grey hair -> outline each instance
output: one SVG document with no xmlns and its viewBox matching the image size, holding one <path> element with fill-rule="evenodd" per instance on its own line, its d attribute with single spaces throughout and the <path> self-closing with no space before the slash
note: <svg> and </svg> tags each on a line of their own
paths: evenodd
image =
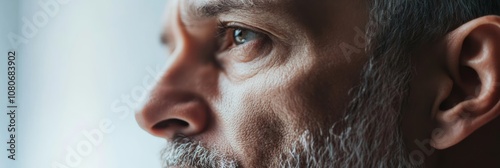
<svg viewBox="0 0 500 168">
<path fill-rule="evenodd" d="M 356 127 L 354 132 L 368 138 L 359 145 L 365 146 L 370 152 L 384 149 L 400 149 L 394 159 L 388 163 L 381 163 L 376 160 L 367 160 L 366 167 L 379 167 L 383 164 L 388 167 L 397 167 L 400 162 L 411 163 L 408 153 L 402 140 L 403 135 L 400 128 L 402 112 L 401 110 L 410 94 L 410 88 L 409 84 L 415 72 L 411 61 L 412 53 L 420 48 L 425 43 L 431 44 L 441 39 L 448 33 L 459 26 L 473 19 L 488 15 L 500 15 L 500 0 L 494 0 L 378 0 L 369 0 L 370 17 L 367 27 L 367 35 L 368 43 L 366 51 L 369 58 L 361 77 L 361 84 L 353 90 L 353 98 L 346 113 L 345 125 L 351 125 L 362 123 L 372 124 L 372 126 Z M 382 121 L 386 124 L 390 124 L 386 130 L 378 130 L 377 122 L 368 122 L 365 120 L 375 120 Z M 390 136 L 379 137 L 385 139 L 383 140 L 373 137 L 381 131 Z M 384 155 L 388 156 L 394 155 L 393 151 L 386 151 Z M 360 113 L 354 116 L 346 114 Z M 421 166 L 416 163 L 412 166 Z"/>
</svg>

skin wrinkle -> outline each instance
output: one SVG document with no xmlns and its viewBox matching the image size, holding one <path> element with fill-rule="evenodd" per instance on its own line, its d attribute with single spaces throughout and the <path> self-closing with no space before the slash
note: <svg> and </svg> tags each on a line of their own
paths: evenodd
<svg viewBox="0 0 500 168">
<path fill-rule="evenodd" d="M 233 75 L 229 74 L 231 79 L 237 79 L 233 82 L 239 82 L 252 77 L 265 69 L 267 70 L 271 69 L 280 65 L 287 65 L 289 62 L 290 56 L 304 49 L 305 48 L 301 46 L 306 46 L 307 43 L 297 44 L 289 44 L 289 42 L 302 41 L 300 40 L 296 40 L 300 37 L 305 37 L 306 35 L 301 33 L 297 33 L 292 36 L 288 32 L 285 36 L 282 32 L 283 30 L 292 31 L 298 31 L 284 28 L 276 29 L 269 26 L 267 26 L 268 29 L 272 29 L 272 32 L 279 32 L 277 33 L 272 33 L 280 37 L 271 39 L 271 47 L 273 48 L 267 56 L 261 56 L 255 60 L 252 60 L 252 63 L 260 66 L 252 66 L 255 67 L 249 70 L 252 74 L 247 75 L 238 78 L 237 75 Z M 249 18 L 243 13 L 238 13 L 237 16 L 221 16 L 221 20 L 246 20 L 250 23 L 257 23 L 264 18 L 255 17 Z M 253 67 L 247 64 L 241 63 L 231 60 L 236 63 L 228 64 L 232 66 L 227 68 L 239 67 L 239 69 L 244 69 L 244 67 Z M 277 25 L 281 28 L 286 23 L 276 22 L 272 24 L 265 21 L 264 24 L 269 25 Z M 272 14 L 268 15 L 275 16 L 284 16 L 281 18 L 285 18 L 286 15 Z"/>
<path fill-rule="evenodd" d="M 163 151 L 162 160 L 165 166 L 196 167 L 426 167 L 453 165 L 453 159 L 446 158 L 466 151 L 485 136 L 472 136 L 473 142 L 464 141 L 468 146 L 457 145 L 449 151 L 436 151 L 429 155 L 414 142 L 428 139 L 429 135 L 438 124 L 433 112 L 445 98 L 437 100 L 441 93 L 437 91 L 450 75 L 442 72 L 450 69 L 443 66 L 445 52 L 439 52 L 441 48 L 449 49 L 454 46 L 439 47 L 438 40 L 451 30 L 482 14 L 469 8 L 465 0 L 459 0 L 461 4 L 445 5 L 447 1 L 432 2 L 380 0 L 370 1 L 301 1 L 275 0 L 266 8 L 254 9 L 259 5 L 253 4 L 244 7 L 240 4 L 232 4 L 230 9 L 224 9 L 220 6 L 202 8 L 210 17 L 194 17 L 193 12 L 199 12 L 201 4 L 220 0 L 195 1 L 195 0 L 180 1 L 181 20 L 184 25 L 179 28 L 187 33 L 182 37 L 172 32 L 173 39 L 182 38 L 186 40 L 185 47 L 174 60 L 177 65 L 169 68 L 159 85 L 193 93 L 206 103 L 209 123 L 206 129 L 173 138 L 165 137 L 169 143 Z M 215 31 L 217 20 L 238 22 L 269 32 L 268 36 L 275 36 L 270 53 L 249 62 L 240 62 L 236 56 L 253 56 L 257 52 L 238 49 L 224 57 L 225 61 L 219 61 L 225 66 L 215 68 L 214 62 L 199 63 L 217 54 L 204 45 L 213 44 L 212 36 Z M 365 26 L 368 40 L 365 52 L 343 55 L 341 43 L 353 44 L 358 36 L 355 27 L 364 30 Z M 177 101 L 173 111 L 158 116 L 180 115 L 186 102 Z M 423 152 L 425 163 L 416 162 L 414 152 Z M 500 122 L 496 122 L 481 135 L 489 135 Z M 170 95 L 157 90 L 159 96 L 168 99 Z M 447 96 L 460 100 L 461 94 L 452 94 Z M 425 44 L 436 45 L 436 48 L 427 48 Z M 455 12 L 465 8 L 464 14 Z M 362 51 L 365 46 L 354 46 Z M 246 48 L 254 49 L 248 42 Z M 457 81 L 450 80 L 451 86 Z M 454 108 L 464 107 L 463 103 Z"/>
</svg>

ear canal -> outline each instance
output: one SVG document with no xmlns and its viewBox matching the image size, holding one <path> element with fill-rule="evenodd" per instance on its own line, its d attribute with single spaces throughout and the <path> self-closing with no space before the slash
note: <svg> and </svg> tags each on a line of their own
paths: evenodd
<svg viewBox="0 0 500 168">
<path fill-rule="evenodd" d="M 459 72 L 461 83 L 459 84 L 463 86 L 460 87 L 463 88 L 463 93 L 467 96 L 463 99 L 466 100 L 471 99 L 476 97 L 480 94 L 482 83 L 480 78 L 478 74 L 475 70 L 470 67 L 466 66 L 462 66 L 459 68 Z"/>
<path fill-rule="evenodd" d="M 459 80 L 462 82 L 455 82 L 451 92 L 447 99 L 444 100 L 439 107 L 443 111 L 448 110 L 463 101 L 475 98 L 480 94 L 481 90 L 481 86 L 482 84 L 478 74 L 473 68 L 466 66 L 461 65 L 459 68 Z"/>
</svg>

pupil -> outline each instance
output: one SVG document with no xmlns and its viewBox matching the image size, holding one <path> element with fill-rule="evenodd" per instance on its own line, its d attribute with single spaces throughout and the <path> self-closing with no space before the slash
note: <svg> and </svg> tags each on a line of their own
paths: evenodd
<svg viewBox="0 0 500 168">
<path fill-rule="evenodd" d="M 244 44 L 246 41 L 244 37 L 243 38 L 244 34 L 244 33 L 242 29 L 237 29 L 235 30 L 234 31 L 234 36 L 236 44 L 241 45 L 239 44 Z"/>
</svg>

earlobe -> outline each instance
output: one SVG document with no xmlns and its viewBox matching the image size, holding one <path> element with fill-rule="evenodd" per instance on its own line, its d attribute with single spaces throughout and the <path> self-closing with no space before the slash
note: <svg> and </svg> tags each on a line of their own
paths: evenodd
<svg viewBox="0 0 500 168">
<path fill-rule="evenodd" d="M 440 104 L 439 110 L 434 113 L 437 124 L 436 133 L 431 138 L 431 144 L 434 148 L 443 149 L 450 147 L 460 142 L 482 126 L 496 118 L 500 113 L 500 16 L 485 16 L 471 21 L 463 25 L 452 32 L 447 36 L 445 40 L 447 44 L 444 59 L 448 76 L 454 83 L 451 85 L 442 85 L 441 89 L 449 91 L 443 93 L 442 97 L 446 97 Z"/>
</svg>

